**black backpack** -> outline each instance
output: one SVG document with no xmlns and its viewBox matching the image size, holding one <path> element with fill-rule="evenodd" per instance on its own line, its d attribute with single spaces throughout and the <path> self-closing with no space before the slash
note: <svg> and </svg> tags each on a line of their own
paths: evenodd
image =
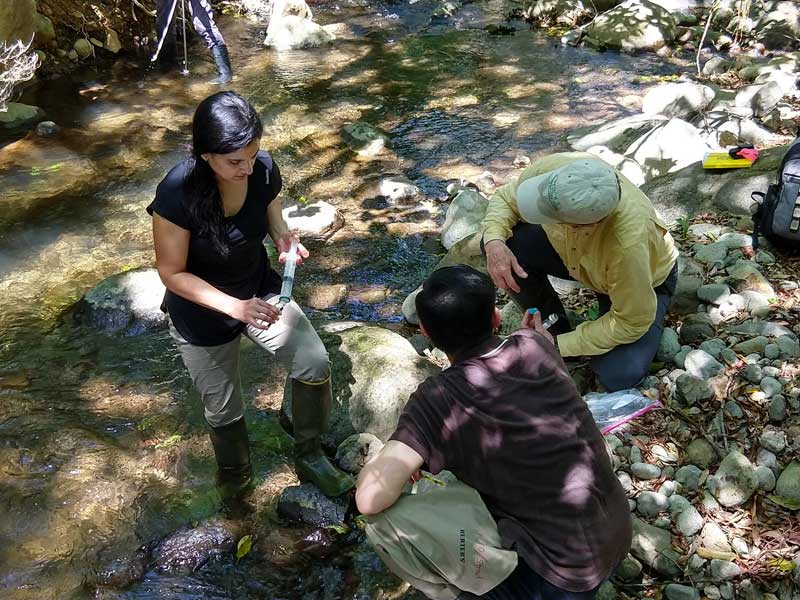
<svg viewBox="0 0 800 600">
<path fill-rule="evenodd" d="M 758 235 L 762 234 L 778 247 L 800 249 L 800 136 L 789 146 L 778 171 L 777 183 L 769 185 L 767 192 L 752 192 L 751 197 L 756 203 L 753 216 L 754 228 L 752 237 L 754 250 L 758 248 Z"/>
</svg>

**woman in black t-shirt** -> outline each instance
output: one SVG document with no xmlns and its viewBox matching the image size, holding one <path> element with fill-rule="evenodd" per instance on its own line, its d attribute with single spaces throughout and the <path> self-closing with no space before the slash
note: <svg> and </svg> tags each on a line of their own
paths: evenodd
<svg viewBox="0 0 800 600">
<path fill-rule="evenodd" d="M 328 496 L 340 495 L 354 486 L 351 477 L 334 467 L 321 449 L 320 437 L 326 426 L 332 398 L 328 355 L 316 332 L 295 301 L 284 304 L 279 301 L 280 276 L 272 269 L 263 242 L 268 234 L 278 249 L 282 263 L 294 238 L 283 219 L 280 202 L 274 201 L 282 186 L 279 169 L 269 154 L 259 149 L 263 126 L 256 112 L 246 100 L 232 92 L 220 92 L 203 100 L 194 114 L 192 157 L 174 167 L 158 186 L 155 199 L 146 210 L 152 215 L 156 266 L 167 289 L 164 304 L 170 318 L 170 330 L 203 403 L 218 467 L 218 479 L 225 497 L 238 496 L 248 488 L 252 474 L 238 367 L 240 336 L 246 335 L 281 362 L 289 373 L 292 397 L 292 417 L 295 442 L 294 463 L 299 479 L 313 482 Z M 309 253 L 300 243 L 298 265 Z"/>
</svg>

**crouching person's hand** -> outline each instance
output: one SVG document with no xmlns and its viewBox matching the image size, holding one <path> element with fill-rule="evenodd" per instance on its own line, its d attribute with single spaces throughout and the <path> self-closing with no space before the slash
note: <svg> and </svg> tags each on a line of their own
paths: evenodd
<svg viewBox="0 0 800 600">
<path fill-rule="evenodd" d="M 555 340 L 554 338 L 543 325 L 542 320 L 542 315 L 541 311 L 536 310 L 532 313 L 528 309 L 523 316 L 522 327 L 532 329 L 543 335 L 549 342 L 555 345 Z"/>
</svg>

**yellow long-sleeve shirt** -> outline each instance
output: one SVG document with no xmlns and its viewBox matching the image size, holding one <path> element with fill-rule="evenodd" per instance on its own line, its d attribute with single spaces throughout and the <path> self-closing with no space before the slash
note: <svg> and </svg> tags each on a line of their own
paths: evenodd
<svg viewBox="0 0 800 600">
<path fill-rule="evenodd" d="M 611 310 L 596 320 L 580 324 L 575 331 L 557 336 L 557 345 L 562 356 L 601 355 L 620 345 L 635 342 L 647 331 L 654 321 L 657 305 L 656 295 L 653 289 L 666 279 L 677 260 L 678 252 L 666 226 L 646 195 L 617 171 L 621 189 L 620 203 L 612 214 L 598 222 L 590 225 L 555 224 L 542 226 L 550 242 L 574 279 L 611 298 Z M 492 197 L 482 225 L 484 241 L 508 239 L 514 226 L 522 220 L 516 204 L 516 187 L 527 179 L 553 170 L 579 159 L 597 157 L 584 153 L 558 153 L 536 160 L 515 181 L 500 187 Z"/>
</svg>

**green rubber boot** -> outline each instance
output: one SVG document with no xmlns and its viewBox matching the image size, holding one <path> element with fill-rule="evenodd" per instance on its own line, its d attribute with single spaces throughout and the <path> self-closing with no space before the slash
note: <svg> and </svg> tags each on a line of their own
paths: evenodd
<svg viewBox="0 0 800 600">
<path fill-rule="evenodd" d="M 249 492 L 253 484 L 248 436 L 244 416 L 233 423 L 220 427 L 209 427 L 209 433 L 217 463 L 217 482 L 221 498 L 226 509 L 237 509 L 233 512 L 238 512 L 243 496 Z"/>
<path fill-rule="evenodd" d="M 306 481 L 313 483 L 328 497 L 336 497 L 352 489 L 355 483 L 352 477 L 334 466 L 322 450 L 320 443 L 320 436 L 325 431 L 330 413 L 332 397 L 331 381 L 329 377 L 325 382 L 314 384 L 307 383 L 291 378 L 292 402 L 292 418 L 295 442 L 294 453 L 295 472 L 302 483 Z"/>
</svg>

